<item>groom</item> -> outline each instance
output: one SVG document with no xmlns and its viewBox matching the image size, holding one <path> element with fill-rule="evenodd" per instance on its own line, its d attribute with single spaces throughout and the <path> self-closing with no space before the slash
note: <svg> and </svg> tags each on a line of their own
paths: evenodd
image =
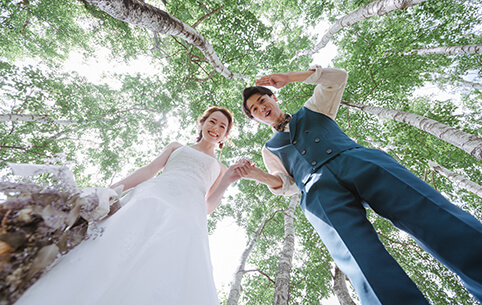
<svg viewBox="0 0 482 305">
<path fill-rule="evenodd" d="M 365 207 L 369 207 L 381 216 L 388 219 L 397 227 L 408 233 L 427 251 L 460 276 L 469 291 L 482 303 L 482 225 L 479 220 L 447 201 L 443 196 L 398 163 L 383 151 L 365 148 L 350 139 L 334 121 L 347 80 L 347 71 L 315 66 L 306 71 L 282 73 L 263 76 L 255 83 L 260 86 L 246 88 L 243 93 L 243 110 L 248 117 L 271 126 L 275 129 L 273 136 L 268 140 L 263 148 L 263 158 L 269 174 L 253 166 L 248 162 L 239 169 L 241 176 L 266 184 L 274 194 L 291 195 L 301 191 L 301 208 L 322 239 L 339 268 L 347 275 L 364 305 L 387 304 L 428 304 L 425 298 L 381 243 L 376 232 L 366 217 Z M 262 86 L 272 86 L 279 88 L 296 81 L 317 85 L 312 96 L 294 116 L 280 111 L 276 97 L 271 90 Z"/>
</svg>

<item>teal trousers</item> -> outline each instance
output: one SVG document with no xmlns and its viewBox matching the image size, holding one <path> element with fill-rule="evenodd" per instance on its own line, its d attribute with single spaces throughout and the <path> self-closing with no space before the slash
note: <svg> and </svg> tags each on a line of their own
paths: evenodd
<svg viewBox="0 0 482 305">
<path fill-rule="evenodd" d="M 479 220 L 451 203 L 442 195 L 397 162 L 389 155 L 379 150 L 363 148 L 356 148 L 344 152 L 324 165 L 313 175 L 302 190 L 301 208 L 321 237 L 339 268 L 347 275 L 364 305 L 405 305 L 428 304 L 427 300 L 398 264 L 385 249 L 372 225 L 366 217 L 366 206 L 370 208 L 379 215 L 389 220 L 398 228 L 406 232 L 424 249 L 454 272 L 460 276 L 466 287 L 478 301 L 482 303 L 482 224 Z"/>
</svg>

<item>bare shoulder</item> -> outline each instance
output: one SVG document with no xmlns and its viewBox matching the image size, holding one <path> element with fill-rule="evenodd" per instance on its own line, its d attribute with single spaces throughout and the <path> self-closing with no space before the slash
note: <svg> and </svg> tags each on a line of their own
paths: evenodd
<svg viewBox="0 0 482 305">
<path fill-rule="evenodd" d="M 184 145 L 178 142 L 171 142 L 171 143 L 167 145 L 165 149 L 168 150 L 170 150 L 172 152 L 181 147 L 184 146 Z"/>
</svg>

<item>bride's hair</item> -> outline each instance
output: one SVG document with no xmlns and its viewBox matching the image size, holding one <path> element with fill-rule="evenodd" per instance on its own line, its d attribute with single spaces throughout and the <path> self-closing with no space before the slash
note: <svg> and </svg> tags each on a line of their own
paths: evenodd
<svg viewBox="0 0 482 305">
<path fill-rule="evenodd" d="M 228 120 L 228 125 L 226 128 L 226 132 L 225 139 L 227 138 L 232 127 L 233 123 L 233 118 L 231 113 L 228 109 L 214 106 L 208 108 L 198 120 L 199 133 L 197 138 L 196 141 L 197 142 L 201 141 L 202 137 L 202 127 L 209 116 L 213 113 L 218 111 L 225 115 Z M 222 149 L 224 145 L 224 141 L 218 143 L 218 149 Z"/>
</svg>

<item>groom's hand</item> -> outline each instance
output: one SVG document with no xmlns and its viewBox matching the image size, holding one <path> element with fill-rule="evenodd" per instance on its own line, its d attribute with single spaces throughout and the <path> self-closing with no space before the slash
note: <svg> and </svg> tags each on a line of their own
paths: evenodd
<svg viewBox="0 0 482 305">
<path fill-rule="evenodd" d="M 290 83 L 289 77 L 287 73 L 275 73 L 277 74 L 273 74 L 265 76 L 264 76 L 257 80 L 256 83 L 259 86 L 272 86 L 279 89 L 280 88 Z"/>
</svg>

